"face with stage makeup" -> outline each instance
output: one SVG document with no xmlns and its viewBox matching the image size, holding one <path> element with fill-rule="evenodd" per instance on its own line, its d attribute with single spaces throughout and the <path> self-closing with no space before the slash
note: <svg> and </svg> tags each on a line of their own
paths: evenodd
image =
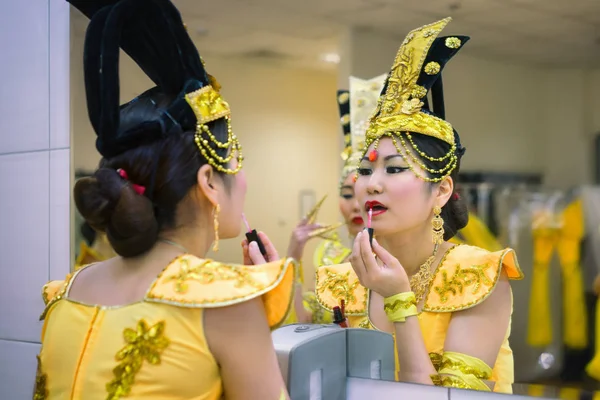
<svg viewBox="0 0 600 400">
<path fill-rule="evenodd" d="M 370 145 L 359 165 L 355 187 L 355 193 L 364 219 L 368 218 L 368 210 L 372 207 L 372 226 L 376 235 L 381 237 L 406 232 L 430 231 L 434 206 L 444 207 L 453 193 L 453 180 L 451 176 L 445 177 L 438 182 L 430 182 L 422 178 L 430 176 L 427 160 L 422 157 L 415 151 L 399 145 L 399 138 L 395 135 L 391 137 L 385 136 Z M 413 135 L 412 139 L 422 152 L 436 153 L 436 147 L 443 151 L 444 143 L 436 139 L 422 135 Z"/>
<path fill-rule="evenodd" d="M 339 208 L 342 215 L 347 226 L 348 232 L 354 238 L 365 226 L 358 200 L 355 194 L 354 181 L 355 173 L 350 173 L 345 178 L 340 188 Z"/>
</svg>

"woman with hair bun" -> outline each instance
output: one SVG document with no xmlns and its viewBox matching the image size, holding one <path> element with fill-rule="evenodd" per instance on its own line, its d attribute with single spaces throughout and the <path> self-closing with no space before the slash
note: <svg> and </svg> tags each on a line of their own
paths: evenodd
<svg viewBox="0 0 600 400">
<path fill-rule="evenodd" d="M 508 342 L 513 304 L 509 279 L 522 279 L 522 274 L 512 249 L 491 252 L 474 246 L 452 244 L 448 242 L 468 221 L 468 212 L 464 202 L 454 190 L 464 150 L 457 132 L 445 118 L 441 72 L 446 63 L 462 48 L 469 38 L 464 36 L 438 37 L 450 18 L 411 31 L 400 47 L 367 130 L 365 148 L 359 162 L 354 189 L 368 228 L 357 234 L 349 263 L 321 267 L 317 273 L 316 296 L 324 307 L 331 309 L 344 300 L 346 313 L 357 318 L 350 325 L 380 329 L 392 333 L 395 338 L 398 380 L 488 391 L 511 392 L 514 366 L 512 352 Z"/>
<path fill-rule="evenodd" d="M 217 251 L 219 239 L 239 236 L 247 183 L 242 168 L 242 148 L 231 127 L 229 106 L 219 91 L 220 85 L 209 75 L 182 22 L 179 12 L 169 0 L 73 0 L 69 1 L 90 18 L 85 41 L 84 66 L 88 113 L 97 137 L 96 147 L 102 156 L 99 169 L 90 177 L 80 179 L 73 188 L 76 206 L 89 225 L 106 236 L 117 257 L 82 267 L 63 281 L 50 281 L 42 290 L 46 304 L 34 399 L 222 399 L 288 399 L 269 331 L 284 321 L 293 296 L 295 265 L 291 260 L 281 260 L 266 235 L 258 234 L 266 251 L 262 252 L 255 241 L 242 243 L 245 265 L 230 265 L 204 258 L 210 247 Z M 120 46 L 157 85 L 124 105 L 119 106 L 119 50 Z"/>
</svg>

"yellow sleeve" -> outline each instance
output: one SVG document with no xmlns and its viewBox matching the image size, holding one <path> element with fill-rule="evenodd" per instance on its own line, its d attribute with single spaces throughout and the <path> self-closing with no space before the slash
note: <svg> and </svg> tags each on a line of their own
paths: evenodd
<svg viewBox="0 0 600 400">
<path fill-rule="evenodd" d="M 444 352 L 440 362 L 436 369 L 438 373 L 430 378 L 436 386 L 441 386 L 484 391 L 491 391 L 489 386 L 484 382 L 492 378 L 492 368 L 480 359 L 460 353 L 452 352 Z"/>
<path fill-rule="evenodd" d="M 362 316 L 367 314 L 367 307 L 368 293 L 366 288 L 360 285 L 358 278 L 351 266 L 349 262 L 344 264 L 322 266 L 317 269 L 316 282 L 316 296 L 318 301 L 322 307 L 331 312 L 335 306 L 339 306 L 342 299 L 345 301 L 345 313 L 349 316 Z"/>
<path fill-rule="evenodd" d="M 513 249 L 508 248 L 497 252 L 492 252 L 474 246 L 464 245 L 457 245 L 448 251 L 444 256 L 434 276 L 430 290 L 426 298 L 423 310 L 433 312 L 451 312 L 463 310 L 474 306 L 485 300 L 493 291 L 503 271 L 507 274 L 508 278 L 517 280 L 524 278 Z"/>
<path fill-rule="evenodd" d="M 146 296 L 146 301 L 169 304 L 184 307 L 211 308 L 224 307 L 241 303 L 258 297 L 262 297 L 269 325 L 273 328 L 280 326 L 286 318 L 290 310 L 293 301 L 295 274 L 296 265 L 294 259 L 286 259 L 265 264 L 253 266 L 226 264 L 211 260 L 202 259 L 189 255 L 184 255 L 174 262 L 159 276 L 149 290 Z"/>
</svg>

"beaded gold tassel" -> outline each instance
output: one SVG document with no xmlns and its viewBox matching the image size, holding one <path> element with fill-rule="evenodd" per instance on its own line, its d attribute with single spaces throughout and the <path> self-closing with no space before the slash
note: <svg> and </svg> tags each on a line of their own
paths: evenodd
<svg viewBox="0 0 600 400">
<path fill-rule="evenodd" d="M 208 162 L 208 163 L 219 171 L 228 174 L 236 174 L 242 167 L 242 163 L 243 159 L 241 146 L 236 136 L 233 134 L 230 121 L 230 116 L 225 117 L 228 133 L 226 142 L 219 142 L 206 125 L 198 121 L 195 137 L 195 141 L 201 153 Z M 230 149 L 229 154 L 224 157 L 219 156 L 214 148 L 209 144 L 212 143 L 219 149 Z M 234 169 L 223 166 L 233 159 L 235 154 L 238 163 Z M 208 139 L 202 137 L 204 135 L 208 136 Z"/>
</svg>

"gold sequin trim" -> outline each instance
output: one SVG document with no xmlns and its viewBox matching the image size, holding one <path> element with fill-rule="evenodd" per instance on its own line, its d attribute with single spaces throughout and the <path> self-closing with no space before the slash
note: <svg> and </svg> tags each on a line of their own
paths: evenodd
<svg viewBox="0 0 600 400">
<path fill-rule="evenodd" d="M 491 374 L 489 370 L 487 371 L 481 368 L 477 368 L 469 365 L 464 362 L 456 361 L 443 357 L 440 365 L 439 370 L 444 369 L 456 370 L 461 372 L 466 375 L 471 375 L 483 380 L 487 380 L 491 378 Z"/>
<path fill-rule="evenodd" d="M 384 310 L 386 314 L 393 313 L 400 309 L 406 310 L 414 306 L 415 307 L 417 306 L 417 302 L 414 295 L 413 295 L 406 299 L 398 299 L 390 303 L 384 303 Z"/>
<path fill-rule="evenodd" d="M 446 47 L 453 49 L 456 49 L 460 47 L 461 45 L 461 41 L 459 38 L 455 37 L 448 37 L 450 38 L 446 38 L 445 43 Z"/>
<path fill-rule="evenodd" d="M 108 393 L 107 400 L 117 400 L 130 394 L 136 376 L 145 361 L 152 365 L 158 365 L 161 361 L 160 355 L 171 342 L 164 336 L 165 324 L 163 320 L 150 327 L 144 320 L 140 320 L 137 325 L 136 329 L 126 328 L 123 334 L 124 339 L 127 344 L 117 353 L 116 360 L 121 362 L 118 366 L 113 369 L 114 379 L 105 386 Z"/>
<path fill-rule="evenodd" d="M 233 266 L 207 260 L 195 266 L 190 266 L 189 260 L 183 258 L 180 262 L 180 269 L 178 273 L 164 278 L 166 282 L 175 281 L 175 291 L 179 293 L 186 293 L 189 287 L 187 281 L 192 280 L 197 281 L 204 285 L 212 283 L 216 281 L 235 281 L 235 287 L 239 288 L 243 286 L 250 286 L 259 288 L 258 284 L 250 275 L 248 269 L 237 268 Z"/>
<path fill-rule="evenodd" d="M 457 377 L 452 376 L 448 376 L 432 375 L 431 378 L 434 385 L 437 386 L 450 387 L 464 389 L 475 389 L 469 385 L 463 380 Z"/>
<path fill-rule="evenodd" d="M 442 359 L 443 359 L 442 355 L 438 353 L 432 352 L 433 353 L 429 353 L 429 356 L 433 366 L 436 371 L 439 371 L 440 367 L 440 366 L 442 363 Z"/>
<path fill-rule="evenodd" d="M 42 290 L 42 297 L 44 301 L 46 306 L 43 312 L 39 318 L 40 321 L 44 320 L 52 306 L 64 298 L 71 284 L 75 277 L 83 268 L 77 271 L 73 274 L 68 274 L 60 290 L 56 293 L 54 297 L 49 298 L 47 291 L 50 282 L 45 285 Z"/>
<path fill-rule="evenodd" d="M 440 64 L 432 61 L 427 64 L 424 69 L 425 73 L 429 75 L 434 75 L 439 73 L 441 69 Z"/>
<path fill-rule="evenodd" d="M 261 285 L 253 286 L 255 289 L 246 294 L 215 299 L 206 299 L 198 296 L 194 297 L 187 295 L 172 297 L 162 295 L 154 293 L 154 289 L 161 281 L 162 277 L 167 271 L 163 271 L 157 278 L 147 293 L 144 301 L 171 305 L 188 308 L 205 308 L 222 307 L 237 304 L 260 296 L 268 292 L 279 285 L 285 277 L 290 266 L 294 268 L 295 262 L 291 257 L 278 264 L 277 278 L 272 282 L 267 285 Z M 246 269 L 242 266 L 226 266 L 239 271 L 245 269 L 245 273 L 251 273 L 250 269 Z M 261 266 L 252 267 L 252 272 L 261 272 Z M 208 260 L 212 264 L 220 264 L 220 263 Z M 185 257 L 180 260 L 185 260 Z"/>
<path fill-rule="evenodd" d="M 49 395 L 47 388 L 47 375 L 42 372 L 41 360 L 39 355 L 35 357 L 37 357 L 37 367 L 33 400 L 46 400 Z"/>
</svg>

